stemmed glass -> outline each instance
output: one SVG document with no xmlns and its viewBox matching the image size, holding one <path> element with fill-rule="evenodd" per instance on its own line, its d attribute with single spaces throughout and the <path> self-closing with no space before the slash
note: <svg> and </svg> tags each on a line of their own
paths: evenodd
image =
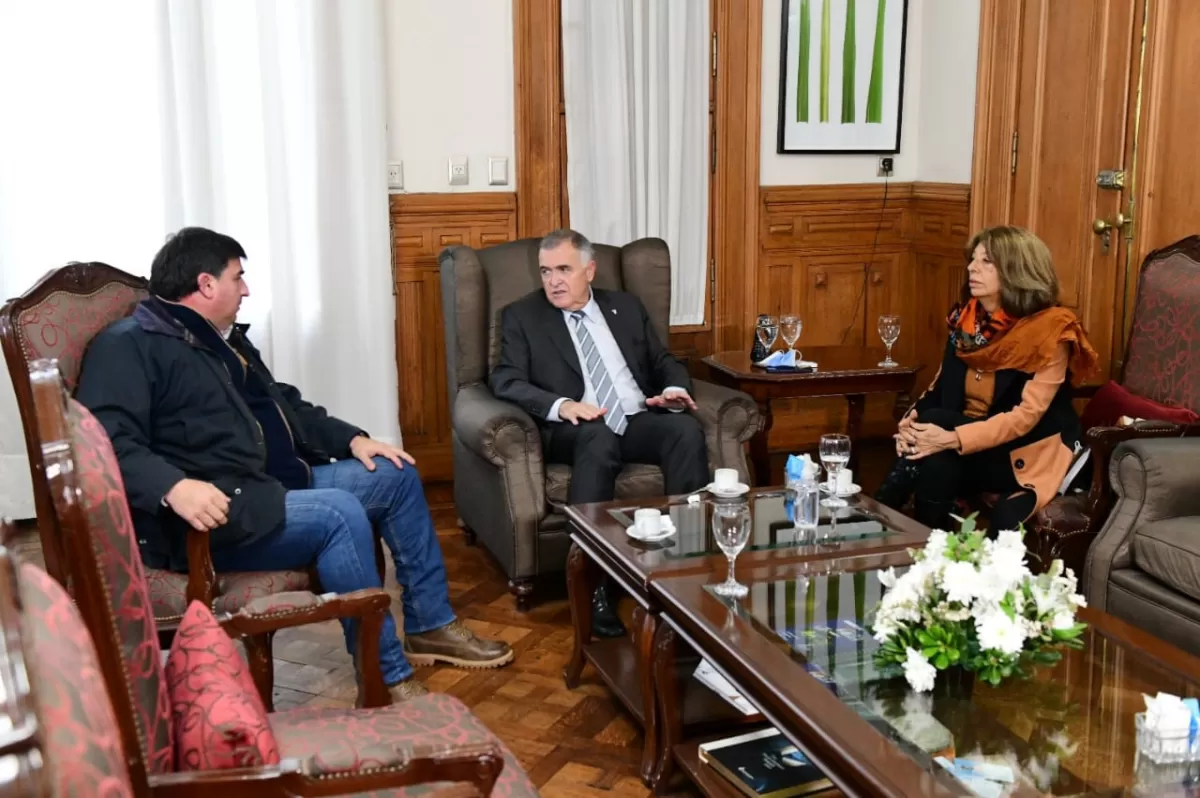
<svg viewBox="0 0 1200 798">
<path fill-rule="evenodd" d="M 748 588 L 735 580 L 735 562 L 737 557 L 748 542 L 750 534 L 750 516 L 748 505 L 744 502 L 713 504 L 712 526 L 715 542 L 727 558 L 729 563 L 727 579 L 713 589 L 720 596 L 730 598 L 742 598 L 748 594 Z"/>
<path fill-rule="evenodd" d="M 802 328 L 802 322 L 799 316 L 789 314 L 781 317 L 779 323 L 779 333 L 784 340 L 789 350 L 795 351 L 795 358 L 800 359 L 800 353 L 794 350 L 793 345 L 800 335 Z"/>
<path fill-rule="evenodd" d="M 899 315 L 881 315 L 878 320 L 878 332 L 886 347 L 887 354 L 884 361 L 877 363 L 879 367 L 891 368 L 900 365 L 890 357 L 892 348 L 899 336 L 901 327 Z"/>
<path fill-rule="evenodd" d="M 762 344 L 769 354 L 779 334 L 779 320 L 774 316 L 761 316 L 756 326 L 756 332 L 758 339 Z"/>
<path fill-rule="evenodd" d="M 826 434 L 821 436 L 819 444 L 819 457 L 829 477 L 829 491 L 831 495 L 826 499 L 822 501 L 822 505 L 829 508 L 843 508 L 848 506 L 847 502 L 838 496 L 837 486 L 839 473 L 849 460 L 851 451 L 851 442 L 849 436 L 842 434 Z"/>
</svg>

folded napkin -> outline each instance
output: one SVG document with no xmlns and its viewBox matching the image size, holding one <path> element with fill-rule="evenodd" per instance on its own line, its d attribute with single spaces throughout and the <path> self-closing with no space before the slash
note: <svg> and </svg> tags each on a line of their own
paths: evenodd
<svg viewBox="0 0 1200 798">
<path fill-rule="evenodd" d="M 815 368 L 817 363 L 809 361 L 797 360 L 796 355 L 796 351 L 788 349 L 775 351 L 762 360 L 754 364 L 761 367 L 788 368 L 803 368 L 810 367 Z"/>
</svg>

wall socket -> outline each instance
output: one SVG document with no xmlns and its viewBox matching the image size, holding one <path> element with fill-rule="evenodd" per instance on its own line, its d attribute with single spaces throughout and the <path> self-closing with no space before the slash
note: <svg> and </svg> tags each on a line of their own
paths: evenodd
<svg viewBox="0 0 1200 798">
<path fill-rule="evenodd" d="M 468 185 L 469 181 L 468 162 L 467 156 L 451 156 L 449 159 L 448 169 L 449 185 L 456 186 Z"/>
<path fill-rule="evenodd" d="M 882 177 L 890 177 L 894 170 L 894 158 L 891 156 L 883 156 L 879 158 L 878 163 L 877 176 Z"/>
<path fill-rule="evenodd" d="M 397 190 L 403 189 L 403 167 L 402 162 L 393 162 L 388 164 L 388 189 Z"/>
</svg>

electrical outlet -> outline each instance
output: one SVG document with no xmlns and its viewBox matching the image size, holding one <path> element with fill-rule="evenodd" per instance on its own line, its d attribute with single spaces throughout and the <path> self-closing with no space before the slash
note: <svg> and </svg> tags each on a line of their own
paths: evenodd
<svg viewBox="0 0 1200 798">
<path fill-rule="evenodd" d="M 468 164 L 468 158 L 465 156 L 451 156 L 449 160 L 449 184 L 455 186 L 468 185 L 469 181 Z"/>
<path fill-rule="evenodd" d="M 878 165 L 877 176 L 882 177 L 889 177 L 892 175 L 894 168 L 894 158 L 891 156 L 883 156 L 879 158 Z"/>
<path fill-rule="evenodd" d="M 397 190 L 403 189 L 403 167 L 402 162 L 393 162 L 388 164 L 388 189 Z"/>
</svg>

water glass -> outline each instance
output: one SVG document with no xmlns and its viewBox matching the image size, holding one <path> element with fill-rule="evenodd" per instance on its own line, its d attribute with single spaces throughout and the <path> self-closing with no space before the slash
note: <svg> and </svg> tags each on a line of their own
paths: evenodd
<svg viewBox="0 0 1200 798">
<path fill-rule="evenodd" d="M 888 368 L 900 365 L 890 357 L 892 348 L 899 336 L 901 327 L 899 315 L 881 315 L 878 320 L 878 332 L 886 347 L 886 356 L 884 361 L 880 362 L 877 366 Z"/>
<path fill-rule="evenodd" d="M 802 544 L 813 541 L 819 524 L 819 501 L 820 487 L 818 478 L 805 480 L 790 480 L 787 486 L 789 491 L 792 507 L 792 515 L 791 519 L 797 532 L 797 543 Z"/>
<path fill-rule="evenodd" d="M 769 353 L 777 338 L 779 333 L 779 320 L 774 316 L 761 316 L 756 326 L 756 332 L 758 339 L 763 345 Z"/>
<path fill-rule="evenodd" d="M 802 330 L 802 322 L 798 315 L 789 315 L 780 316 L 779 325 L 779 333 L 782 338 L 789 349 L 794 351 L 794 344 L 800 335 Z M 796 357 L 800 358 L 800 353 L 796 351 Z"/>
<path fill-rule="evenodd" d="M 741 598 L 747 595 L 749 589 L 735 580 L 735 560 L 746 545 L 750 535 L 750 512 L 746 502 L 713 504 L 712 525 L 714 539 L 717 545 L 726 556 L 729 562 L 727 578 L 724 582 L 716 586 L 714 590 L 718 595 L 729 598 Z"/>
<path fill-rule="evenodd" d="M 819 457 L 828 475 L 831 484 L 830 497 L 821 503 L 825 506 L 831 508 L 840 508 L 848 506 L 846 502 L 837 495 L 837 478 L 842 469 L 849 461 L 851 450 L 851 442 L 849 436 L 842 434 L 826 434 L 821 436 L 819 444 Z"/>
</svg>

